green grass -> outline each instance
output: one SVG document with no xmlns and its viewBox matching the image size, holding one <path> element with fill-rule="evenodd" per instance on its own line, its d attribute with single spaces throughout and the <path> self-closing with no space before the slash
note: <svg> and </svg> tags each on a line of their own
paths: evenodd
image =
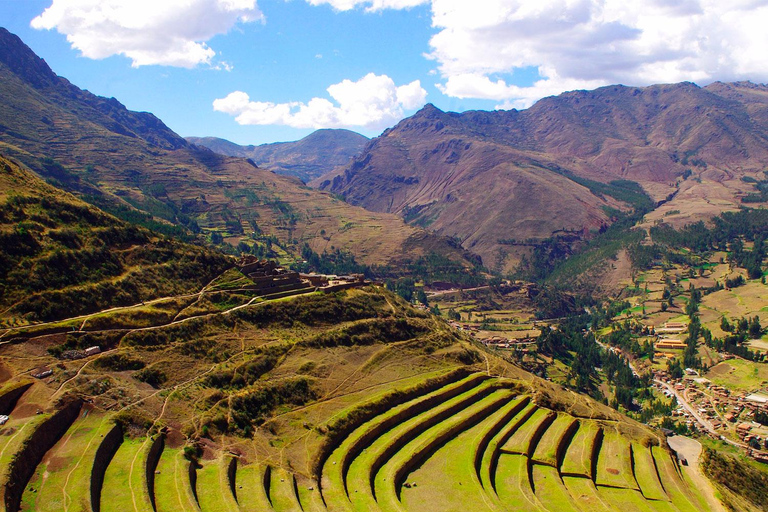
<svg viewBox="0 0 768 512">
<path fill-rule="evenodd" d="M 90 510 L 90 476 L 95 454 L 103 438 L 113 427 L 107 416 L 91 414 L 85 410 L 71 427 L 46 455 L 43 461 L 38 467 L 23 495 L 22 500 L 26 508 L 37 511 L 82 510 Z"/>
<path fill-rule="evenodd" d="M 480 466 L 480 478 L 481 484 L 486 490 L 490 490 L 494 489 L 495 483 L 495 470 L 500 454 L 501 447 L 505 444 L 506 440 L 514 434 L 518 428 L 526 423 L 530 417 L 538 408 L 533 402 L 529 402 L 526 406 L 515 415 L 490 441 L 483 455 Z"/>
<path fill-rule="evenodd" d="M 364 445 L 371 430 L 387 422 L 392 422 L 393 417 L 400 416 L 413 417 L 406 412 L 411 410 L 415 414 L 420 404 L 425 400 L 450 396 L 455 390 L 463 388 L 468 385 L 477 385 L 482 382 L 483 376 L 479 374 L 474 374 L 430 393 L 426 394 L 393 408 L 386 412 L 361 425 L 351 433 L 329 457 L 324 465 L 323 474 L 323 493 L 327 501 L 336 503 L 341 507 L 347 506 L 349 502 L 345 489 L 345 478 L 354 454 Z"/>
<path fill-rule="evenodd" d="M 599 425 L 595 421 L 580 420 L 578 429 L 571 442 L 567 450 L 560 469 L 562 474 L 592 478 L 592 453 L 594 445 L 600 429 Z"/>
<path fill-rule="evenodd" d="M 561 445 L 569 441 L 570 438 L 569 434 L 573 434 L 577 421 L 572 416 L 565 414 L 558 414 L 553 423 L 547 428 L 536 447 L 532 458 L 535 462 L 548 465 L 558 468 L 558 455 L 562 450 Z"/>
<path fill-rule="evenodd" d="M 439 446 L 443 441 L 451 439 L 491 414 L 493 410 L 498 409 L 505 401 L 509 401 L 513 396 L 511 391 L 502 389 L 495 392 L 429 429 L 396 453 L 380 470 L 375 479 L 376 496 L 383 510 L 397 511 L 399 507 L 399 486 L 408 476 L 411 470 L 425 460 L 434 448 Z M 468 482 L 473 481 L 468 478 Z"/>
<path fill-rule="evenodd" d="M 270 486 L 270 494 L 272 506 L 275 512 L 301 512 L 301 506 L 294 485 L 294 475 L 281 468 L 272 471 Z"/>
<path fill-rule="evenodd" d="M 699 507 L 694 505 L 695 501 L 686 490 L 685 485 L 671 456 L 664 448 L 654 446 L 651 450 L 663 485 L 674 506 L 681 512 L 697 512 Z"/>
<path fill-rule="evenodd" d="M 604 485 L 618 488 L 639 489 L 634 477 L 630 451 L 630 442 L 615 431 L 611 430 L 607 430 L 598 456 L 596 482 L 598 486 Z"/>
<path fill-rule="evenodd" d="M 645 447 L 634 442 L 632 445 L 635 468 L 635 475 L 641 491 L 645 498 L 655 500 L 669 500 L 659 479 L 650 448 Z"/>
<path fill-rule="evenodd" d="M 439 415 L 461 410 L 482 398 L 486 394 L 497 384 L 492 381 L 485 381 L 479 385 L 415 417 L 401 423 L 378 438 L 359 455 L 350 465 L 347 478 L 347 482 L 350 499 L 354 505 L 356 510 L 368 510 L 377 507 L 373 494 L 372 480 L 377 471 L 378 460 L 385 460 L 385 453 L 392 450 L 397 451 L 398 445 L 412 439 L 424 430 L 430 426 L 428 422 Z"/>
<path fill-rule="evenodd" d="M 267 466 L 260 464 L 252 464 L 250 465 L 238 468 L 236 476 L 236 487 L 239 504 L 243 510 L 270 510 L 271 506 L 267 492 L 264 483 L 270 471 Z"/>
<path fill-rule="evenodd" d="M 195 512 L 198 508 L 190 485 L 189 470 L 189 461 L 183 457 L 183 450 L 176 448 L 170 448 L 166 447 L 161 455 L 157 468 L 155 478 L 155 496 L 157 512 Z"/>
<path fill-rule="evenodd" d="M 554 418 L 554 414 L 550 411 L 545 409 L 537 409 L 534 413 L 509 439 L 501 448 L 502 452 L 523 454 L 529 455 L 534 447 L 531 446 L 532 441 L 541 430 L 546 428 Z"/>
<path fill-rule="evenodd" d="M 564 485 L 556 468 L 551 466 L 546 465 L 534 464 L 531 469 L 534 485 L 535 493 L 541 502 L 548 510 L 560 512 L 579 512 L 572 498 Z"/>
<path fill-rule="evenodd" d="M 532 511 L 542 511 L 546 510 L 534 493 L 528 477 L 528 459 L 525 455 L 502 452 L 499 457 L 495 480 L 496 491 L 502 503 L 516 504 L 519 510 Z"/>
<path fill-rule="evenodd" d="M 27 438 L 32 435 L 36 428 L 43 422 L 50 418 L 51 414 L 46 414 L 23 418 L 16 418 L 12 416 L 6 424 L 0 428 L 0 434 L 9 434 L 0 436 L 0 484 L 5 485 L 8 479 L 7 471 L 10 463 Z M 13 428 L 14 432 L 10 433 Z"/>
<path fill-rule="evenodd" d="M 147 453 L 152 443 L 152 439 L 146 438 L 126 439 L 116 453 L 106 471 L 101 499 L 101 512 L 124 512 L 129 511 L 152 512 L 152 507 L 145 481 L 145 466 L 147 458 Z"/>
<path fill-rule="evenodd" d="M 607 506 L 600 498 L 598 492 L 592 480 L 588 478 L 569 476 L 562 476 L 563 483 L 570 494 L 572 499 L 580 510 L 592 512 L 612 512 L 612 509 Z"/>
<path fill-rule="evenodd" d="M 408 476 L 407 482 L 416 483 L 415 487 L 401 489 L 401 500 L 404 508 L 408 510 L 449 510 L 459 507 L 481 511 L 500 512 L 504 510 L 502 505 L 495 496 L 488 493 L 482 488 L 474 470 L 474 460 L 479 441 L 504 415 L 508 407 L 506 406 L 473 427 L 464 431 L 450 440 L 430 457 L 423 465 Z"/>
<path fill-rule="evenodd" d="M 657 508 L 657 505 L 665 502 L 649 502 L 643 498 L 642 494 L 638 490 L 625 488 L 606 487 L 598 485 L 598 494 L 608 503 L 613 504 L 615 510 L 620 510 L 624 512 L 654 512 L 661 509 Z"/>
<path fill-rule="evenodd" d="M 238 505 L 230 489 L 227 472 L 227 464 L 228 460 L 223 457 L 213 460 L 207 460 L 202 462 L 202 468 L 197 469 L 197 492 L 200 508 L 205 511 L 216 512 L 237 512 Z"/>
</svg>

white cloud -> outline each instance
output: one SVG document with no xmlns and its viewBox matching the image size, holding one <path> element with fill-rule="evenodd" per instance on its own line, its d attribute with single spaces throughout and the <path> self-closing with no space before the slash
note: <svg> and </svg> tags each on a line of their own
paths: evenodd
<svg viewBox="0 0 768 512">
<path fill-rule="evenodd" d="M 328 128 L 355 127 L 367 129 L 382 129 L 401 119 L 405 111 L 417 109 L 425 103 L 427 94 L 418 80 L 398 87 L 389 76 L 370 73 L 354 83 L 348 79 L 330 86 L 327 90 L 334 103 L 324 98 L 313 98 L 308 103 L 294 102 L 276 104 L 269 102 L 252 101 L 246 92 L 236 91 L 213 102 L 213 109 L 235 116 L 238 123 L 242 125 L 283 125 L 299 128 Z"/>
<path fill-rule="evenodd" d="M 94 59 L 100 59 L 115 55 L 123 55 L 131 59 L 134 67 L 145 65 L 166 65 L 190 68 L 200 64 L 210 64 L 217 53 L 205 43 L 216 35 L 228 32 L 236 23 L 264 20 L 254 0 L 53 0 L 51 6 L 31 21 L 31 26 L 37 29 L 55 29 L 66 36 L 72 47 L 80 50 L 83 56 Z"/>
<path fill-rule="evenodd" d="M 768 61 L 765 57 L 768 40 L 768 0 L 373 0 L 305 0 L 312 5 L 328 4 L 341 11 L 362 7 L 369 11 L 408 8 L 427 3 L 431 4 L 433 28 L 437 31 L 431 38 L 427 57 L 436 62 L 442 80 L 439 89 L 452 97 L 495 99 L 510 105 L 527 106 L 541 97 L 578 88 L 592 88 L 608 84 L 645 85 L 689 80 L 704 84 L 717 80 L 739 80 L 768 81 Z M 515 70 L 537 68 L 541 79 L 526 87 L 516 86 Z"/>
<path fill-rule="evenodd" d="M 411 8 L 420 5 L 429 3 L 429 0 L 306 0 L 312 5 L 316 6 L 326 4 L 339 11 L 345 11 L 354 9 L 360 6 L 365 6 L 367 11 L 379 11 L 385 9 L 402 9 Z"/>
<path fill-rule="evenodd" d="M 504 101 L 503 106 L 528 106 L 538 98 L 572 89 L 591 88 L 612 83 L 639 85 L 688 80 L 703 83 L 719 80 L 768 80 L 768 59 L 764 59 L 764 50 L 768 45 L 768 2 L 755 0 L 724 2 L 711 0 L 477 0 L 432 0 L 433 25 L 438 31 L 430 40 L 431 51 L 427 58 L 434 59 L 445 82 L 438 87 L 444 94 L 462 98 L 484 98 Z M 514 70 L 537 67 L 542 78 L 529 87 L 514 86 Z"/>
</svg>

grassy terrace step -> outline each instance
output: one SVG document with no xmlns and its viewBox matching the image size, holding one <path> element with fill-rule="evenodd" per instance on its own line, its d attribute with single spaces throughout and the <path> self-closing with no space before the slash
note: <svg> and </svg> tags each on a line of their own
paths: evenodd
<svg viewBox="0 0 768 512">
<path fill-rule="evenodd" d="M 659 478 L 650 447 L 645 447 L 637 443 L 633 443 L 632 445 L 635 468 L 634 472 L 639 486 L 642 493 L 646 499 L 655 500 L 669 501 L 669 498 L 664 490 Z"/>
<path fill-rule="evenodd" d="M 483 461 L 487 452 L 488 452 L 492 441 L 507 427 L 520 416 L 521 412 L 530 404 L 530 396 L 524 395 L 510 401 L 502 407 L 490 417 L 485 427 L 472 443 L 474 473 L 477 483 L 482 487 L 486 487 L 481 475 Z"/>
<path fill-rule="evenodd" d="M 401 509 L 399 498 L 401 487 L 409 473 L 419 466 L 433 454 L 435 450 L 457 435 L 480 422 L 491 414 L 503 404 L 514 398 L 513 391 L 502 389 L 494 392 L 476 403 L 439 423 L 424 432 L 397 452 L 381 469 L 375 480 L 376 496 L 383 510 L 397 511 Z"/>
<path fill-rule="evenodd" d="M 595 452 L 598 440 L 602 438 L 602 430 L 596 422 L 582 419 L 578 424 L 578 429 L 574 435 L 567 449 L 560 468 L 561 475 L 581 476 L 593 479 L 593 458 L 596 454 Z"/>
<path fill-rule="evenodd" d="M 406 479 L 415 486 L 401 488 L 401 500 L 405 509 L 418 511 L 437 510 L 452 510 L 462 506 L 475 512 L 504 512 L 504 509 L 495 494 L 490 494 L 482 487 L 477 474 L 473 471 L 478 452 L 484 450 L 488 440 L 510 421 L 510 412 L 514 414 L 528 403 L 528 397 L 520 397 L 509 402 L 482 421 L 451 439 L 441 447 Z"/>
<path fill-rule="evenodd" d="M 238 468 L 236 475 L 236 489 L 240 508 L 244 511 L 272 512 L 273 510 L 269 494 L 271 475 L 271 467 L 260 464 L 252 464 L 250 465 Z"/>
<path fill-rule="evenodd" d="M 563 512 L 579 512 L 576 505 L 560 477 L 556 467 L 548 465 L 532 464 L 531 472 L 535 494 L 545 508 L 552 511 Z"/>
<path fill-rule="evenodd" d="M 146 470 L 150 452 L 156 439 L 148 438 L 140 438 L 138 439 L 126 439 L 117 451 L 109 465 L 105 474 L 101 502 L 101 512 L 107 512 L 153 512 L 152 502 L 146 480 Z"/>
<path fill-rule="evenodd" d="M 651 449 L 658 472 L 662 483 L 667 494 L 676 508 L 681 512 L 694 512 L 699 510 L 696 499 L 687 491 L 685 483 L 682 479 L 676 464 L 667 450 L 658 446 L 651 447 Z"/>
<path fill-rule="evenodd" d="M 614 510 L 618 512 L 654 512 L 661 509 L 656 508 L 656 504 L 669 505 L 665 502 L 651 502 L 644 499 L 641 493 L 637 490 L 633 489 L 609 487 L 597 486 L 598 492 L 604 501 L 611 504 Z"/>
<path fill-rule="evenodd" d="M 482 459 L 480 466 L 480 481 L 482 486 L 491 494 L 495 493 L 495 476 L 501 448 L 506 442 L 517 430 L 521 426 L 525 424 L 528 420 L 539 408 L 533 403 L 528 401 L 528 404 L 513 417 L 489 442 Z"/>
<path fill-rule="evenodd" d="M 99 445 L 103 439 L 113 427 L 106 416 L 93 414 L 85 409 L 60 440 L 47 453 L 26 488 L 22 498 L 23 507 L 29 510 L 44 511 L 75 510 L 90 510 L 91 506 L 91 471 Z"/>
<path fill-rule="evenodd" d="M 166 448 L 163 451 L 157 466 L 155 481 L 155 501 L 158 512 L 194 512 L 199 510 L 191 485 L 190 476 L 190 462 L 184 457 L 183 450 L 179 448 Z"/>
<path fill-rule="evenodd" d="M 197 468 L 197 495 L 200 508 L 203 512 L 237 512 L 239 508 L 232 491 L 229 480 L 229 462 L 232 458 L 221 456 L 214 460 L 200 462 L 202 466 Z"/>
<path fill-rule="evenodd" d="M 323 481 L 323 494 L 328 501 L 346 500 L 347 496 L 346 479 L 350 464 L 360 453 L 378 437 L 398 424 L 417 415 L 478 385 L 488 379 L 484 375 L 476 373 L 442 387 L 437 390 L 404 403 L 385 412 L 363 424 L 348 436 L 341 444 L 329 457 L 324 466 L 323 473 L 327 478 Z"/>
<path fill-rule="evenodd" d="M 560 473 L 564 475 L 575 476 L 582 476 L 588 478 L 594 478 L 592 465 L 594 457 L 597 455 L 596 450 L 602 440 L 603 433 L 601 427 L 593 421 L 585 420 L 580 420 L 578 429 L 571 440 L 560 467 Z"/>
<path fill-rule="evenodd" d="M 540 438 L 556 417 L 555 413 L 546 409 L 539 409 L 521 426 L 520 426 L 501 448 L 501 452 L 523 454 L 529 457 L 536 447 Z"/>
<path fill-rule="evenodd" d="M 562 480 L 572 499 L 579 509 L 585 512 L 609 512 L 617 509 L 610 507 L 602 500 L 594 483 L 591 479 L 582 477 L 568 476 L 562 476 Z"/>
<path fill-rule="evenodd" d="M 275 512 L 302 512 L 302 508 L 299 500 L 295 477 L 292 473 L 280 468 L 271 470 L 270 495 L 272 506 Z"/>
<path fill-rule="evenodd" d="M 10 477 L 9 472 L 11 460 L 15 457 L 20 448 L 25 444 L 39 426 L 42 423 L 50 418 L 51 414 L 44 414 L 25 418 L 11 417 L 7 423 L 0 428 L 0 484 L 4 490 Z M 0 490 L 0 497 L 4 497 L 3 492 Z"/>
<path fill-rule="evenodd" d="M 465 392 L 435 406 L 389 430 L 382 430 L 372 444 L 364 450 L 360 454 L 351 464 L 346 480 L 350 499 L 358 510 L 376 510 L 377 506 L 374 496 L 374 478 L 381 466 L 398 451 L 409 442 L 417 437 L 423 432 L 447 418 L 465 409 L 490 394 L 502 385 L 497 380 L 487 380 Z"/>
<path fill-rule="evenodd" d="M 568 446 L 578 426 L 578 420 L 567 414 L 560 413 L 542 436 L 534 451 L 532 459 L 537 463 L 551 466 L 558 468 Z"/>
<path fill-rule="evenodd" d="M 458 381 L 450 383 L 434 391 L 418 397 L 393 408 L 363 424 L 351 433 L 329 457 L 323 468 L 323 495 L 327 503 L 331 502 L 343 509 L 344 504 L 348 501 L 346 479 L 349 468 L 353 460 L 368 446 L 377 438 L 397 425 L 481 384 L 488 378 L 481 374 L 473 374 Z"/>
<path fill-rule="evenodd" d="M 534 493 L 528 473 L 529 459 L 526 455 L 501 452 L 499 457 L 495 477 L 495 488 L 500 501 L 506 506 L 508 511 L 533 512 L 543 512 L 547 510 Z"/>
<path fill-rule="evenodd" d="M 640 490 L 634 476 L 630 441 L 621 436 L 614 430 L 609 430 L 605 432 L 598 456 L 596 477 L 595 481 L 597 485 Z"/>
</svg>

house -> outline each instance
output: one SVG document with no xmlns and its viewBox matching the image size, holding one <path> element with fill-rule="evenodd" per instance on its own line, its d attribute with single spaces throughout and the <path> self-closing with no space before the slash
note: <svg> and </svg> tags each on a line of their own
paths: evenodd
<svg viewBox="0 0 768 512">
<path fill-rule="evenodd" d="M 687 348 L 687 344 L 679 339 L 665 338 L 656 342 L 654 348 L 657 350 L 675 350 L 679 349 L 681 350 Z"/>
<path fill-rule="evenodd" d="M 99 346 L 91 346 L 93 347 L 86 348 L 85 351 L 86 356 L 90 356 L 95 355 L 101 353 L 101 350 Z"/>
<path fill-rule="evenodd" d="M 9 416 L 5 415 L 0 415 L 0 425 L 4 425 L 9 419 Z"/>
</svg>

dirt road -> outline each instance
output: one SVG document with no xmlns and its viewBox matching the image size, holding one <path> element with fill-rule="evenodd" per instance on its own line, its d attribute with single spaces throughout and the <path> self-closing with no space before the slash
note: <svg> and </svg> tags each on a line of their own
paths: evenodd
<svg viewBox="0 0 768 512">
<path fill-rule="evenodd" d="M 709 506 L 709 510 L 717 512 L 726 512 L 726 509 L 721 502 L 717 499 L 713 485 L 703 473 L 700 466 L 700 456 L 702 449 L 701 443 L 693 439 L 683 436 L 672 436 L 667 439 L 669 446 L 678 454 L 678 458 L 685 459 L 689 465 L 681 465 L 681 468 L 684 473 L 705 498 Z"/>
</svg>

